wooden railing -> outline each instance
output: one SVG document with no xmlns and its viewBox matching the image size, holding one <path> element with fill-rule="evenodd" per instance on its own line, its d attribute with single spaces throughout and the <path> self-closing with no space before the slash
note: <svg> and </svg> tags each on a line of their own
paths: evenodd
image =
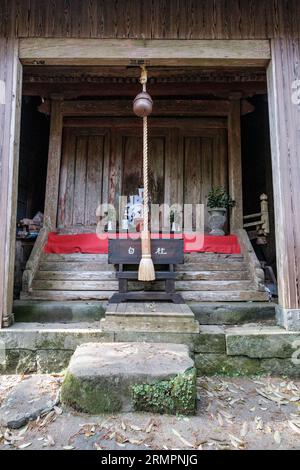
<svg viewBox="0 0 300 470">
<path fill-rule="evenodd" d="M 252 227 L 255 227 L 257 232 L 257 236 L 263 236 L 267 237 L 270 232 L 269 217 L 268 201 L 268 197 L 266 194 L 262 194 L 260 197 L 261 212 L 254 214 L 243 216 L 244 222 L 243 226 L 245 230 Z M 257 220 L 251 220 L 255 218 Z"/>
<path fill-rule="evenodd" d="M 48 226 L 44 226 L 40 231 L 33 248 L 30 256 L 26 264 L 26 267 L 22 279 L 22 288 L 23 292 L 30 292 L 32 288 L 32 282 L 37 271 L 40 263 L 43 252 L 43 249 L 47 241 L 48 237 L 49 230 Z"/>
<path fill-rule="evenodd" d="M 239 238 L 241 248 L 245 261 L 248 265 L 248 266 L 255 289 L 259 291 L 265 291 L 265 286 L 264 282 L 265 278 L 264 272 L 258 259 L 255 253 L 247 233 L 245 229 L 240 229 L 236 231 Z"/>
</svg>

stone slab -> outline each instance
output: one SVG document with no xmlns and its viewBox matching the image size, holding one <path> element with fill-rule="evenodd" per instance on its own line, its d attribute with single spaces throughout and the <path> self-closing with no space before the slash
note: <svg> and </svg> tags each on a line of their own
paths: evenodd
<svg viewBox="0 0 300 470">
<path fill-rule="evenodd" d="M 99 326 L 99 322 L 66 323 L 65 324 L 57 323 L 42 324 L 36 323 L 16 323 L 12 326 L 8 328 L 0 330 L 0 340 L 3 347 L 7 350 L 13 349 L 42 350 L 75 350 L 77 346 L 85 342 L 102 342 L 113 341 L 113 334 L 108 332 L 102 332 Z"/>
<path fill-rule="evenodd" d="M 199 333 L 199 324 L 195 320 L 193 312 L 187 304 L 180 305 L 169 303 L 151 302 L 153 303 L 134 302 L 136 303 L 127 303 L 113 304 L 109 305 L 106 311 L 105 318 L 101 320 L 100 324 L 103 331 L 112 332 L 126 331 L 151 332 L 190 333 Z"/>
<path fill-rule="evenodd" d="M 107 302 L 95 301 L 67 301 L 63 302 L 59 301 L 18 300 L 15 300 L 13 306 L 14 317 L 16 322 L 52 323 L 75 322 L 99 321 L 104 316 L 107 305 Z"/>
<path fill-rule="evenodd" d="M 195 366 L 197 370 L 197 375 L 205 375 L 210 376 L 215 375 L 238 376 L 264 376 L 268 375 L 277 377 L 282 376 L 293 378 L 300 378 L 300 367 L 299 363 L 291 361 L 291 359 L 274 358 L 264 359 L 260 359 L 241 356 L 231 356 L 224 354 L 211 354 L 201 353 L 195 355 Z"/>
<path fill-rule="evenodd" d="M 275 304 L 267 302 L 193 302 L 188 304 L 195 315 L 196 320 L 198 321 L 200 325 L 235 325 L 255 322 L 274 321 L 275 325 Z"/>
<path fill-rule="evenodd" d="M 220 326 L 206 325 L 202 325 L 200 333 L 194 338 L 193 347 L 193 351 L 196 353 L 226 353 L 225 328 Z"/>
<path fill-rule="evenodd" d="M 167 381 L 185 373 L 193 368 L 194 362 L 189 356 L 188 346 L 177 344 L 145 343 L 91 343 L 79 346 L 72 357 L 67 372 L 62 388 L 62 401 L 81 411 L 92 413 L 126 411 L 132 411 L 134 407 L 132 396 L 132 387 L 136 385 L 149 385 L 164 381 Z"/>
<path fill-rule="evenodd" d="M 277 324 L 280 326 L 284 327 L 286 330 L 300 332 L 300 309 L 286 309 L 279 306 L 276 306 L 276 316 Z"/>
<path fill-rule="evenodd" d="M 270 327 L 266 326 L 262 327 L 258 326 L 245 326 L 243 327 L 239 327 L 227 329 L 226 334 L 226 346 L 227 354 L 231 356 L 244 356 L 261 359 L 266 358 L 292 358 L 295 353 L 299 348 L 300 342 L 300 332 L 289 332 L 280 327 Z"/>
<path fill-rule="evenodd" d="M 37 419 L 37 417 L 52 410 L 55 405 L 59 402 L 59 382 L 53 378 L 48 376 L 35 375 L 23 380 L 17 384 L 9 395 L 3 400 L 0 410 L 0 426 L 17 429 L 25 425 L 28 421 Z"/>
</svg>

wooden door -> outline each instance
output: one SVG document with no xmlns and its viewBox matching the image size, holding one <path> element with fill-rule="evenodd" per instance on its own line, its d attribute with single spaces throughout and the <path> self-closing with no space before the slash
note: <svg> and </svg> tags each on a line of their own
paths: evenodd
<svg viewBox="0 0 300 470">
<path fill-rule="evenodd" d="M 137 193 L 139 187 L 143 185 L 142 172 L 142 128 L 140 119 L 104 119 L 72 120 L 66 121 L 63 140 L 63 150 L 60 179 L 60 192 L 58 214 L 58 228 L 68 231 L 87 231 L 96 226 L 96 210 L 99 204 L 108 202 L 117 205 L 121 195 L 129 196 Z M 205 203 L 211 186 L 220 185 L 227 187 L 227 147 L 226 130 L 223 125 L 218 126 L 216 118 L 214 126 L 208 126 L 206 119 L 153 119 L 149 122 L 149 173 L 151 202 L 158 204 Z"/>
</svg>

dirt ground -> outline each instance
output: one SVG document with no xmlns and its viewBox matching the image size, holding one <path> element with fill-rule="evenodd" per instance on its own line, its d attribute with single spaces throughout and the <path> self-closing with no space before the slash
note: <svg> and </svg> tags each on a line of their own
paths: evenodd
<svg viewBox="0 0 300 470">
<path fill-rule="evenodd" d="M 30 450 L 39 449 L 50 450 L 59 449 L 74 450 L 78 449 L 111 450 L 141 449 L 158 450 L 196 449 L 201 450 L 244 449 L 300 449 L 300 382 L 281 378 L 241 378 L 208 377 L 198 379 L 198 406 L 197 415 L 193 417 L 173 416 L 166 416 L 138 413 L 96 416 L 89 416 L 75 412 L 60 405 L 46 415 L 18 430 L 0 429 L 0 450 Z M 0 404 L 18 382 L 26 378 L 21 376 L 0 376 Z M 56 375 L 53 379 L 61 382 L 61 377 Z"/>
</svg>

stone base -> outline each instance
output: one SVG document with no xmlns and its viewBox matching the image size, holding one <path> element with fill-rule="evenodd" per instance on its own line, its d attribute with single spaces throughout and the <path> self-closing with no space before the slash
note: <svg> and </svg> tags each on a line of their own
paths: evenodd
<svg viewBox="0 0 300 470">
<path fill-rule="evenodd" d="M 0 330 L 0 374 L 56 373 L 66 369 L 77 346 L 88 343 L 129 342 L 141 343 L 186 344 L 195 360 L 198 374 L 220 374 L 237 375 L 258 374 L 285 375 L 291 377 L 300 377 L 300 361 L 299 350 L 300 332 L 288 331 L 282 327 L 261 323 L 241 325 L 237 326 L 201 325 L 200 333 L 165 332 L 161 331 L 149 332 L 133 331 L 104 332 L 99 329 L 99 322 L 87 323 L 81 323 L 75 324 L 41 324 L 17 323 L 11 327 Z"/>
<path fill-rule="evenodd" d="M 100 323 L 102 330 L 108 332 L 130 331 L 141 332 L 158 332 L 181 333 L 199 333 L 199 324 L 195 319 L 194 314 L 188 305 L 184 304 L 160 303 L 137 303 L 130 303 L 110 304 L 106 310 L 105 319 L 102 319 Z"/>
<path fill-rule="evenodd" d="M 59 382 L 50 376 L 39 375 L 35 375 L 19 382 L 4 400 L 1 404 L 0 413 L 0 426 L 17 429 L 23 426 L 29 421 L 36 420 L 40 415 L 45 414 L 52 410 L 54 406 L 58 404 L 59 400 Z"/>
<path fill-rule="evenodd" d="M 188 346 L 175 344 L 143 343 L 88 343 L 78 347 L 72 357 L 62 386 L 61 397 L 62 401 L 79 411 L 93 414 L 110 413 L 122 411 L 145 411 L 190 414 L 194 413 L 196 401 L 196 374 L 193 361 L 189 356 Z"/>
<path fill-rule="evenodd" d="M 300 333 L 300 309 L 285 309 L 279 306 L 276 306 L 276 316 L 277 324 L 282 327 L 289 331 L 299 331 Z"/>
</svg>

